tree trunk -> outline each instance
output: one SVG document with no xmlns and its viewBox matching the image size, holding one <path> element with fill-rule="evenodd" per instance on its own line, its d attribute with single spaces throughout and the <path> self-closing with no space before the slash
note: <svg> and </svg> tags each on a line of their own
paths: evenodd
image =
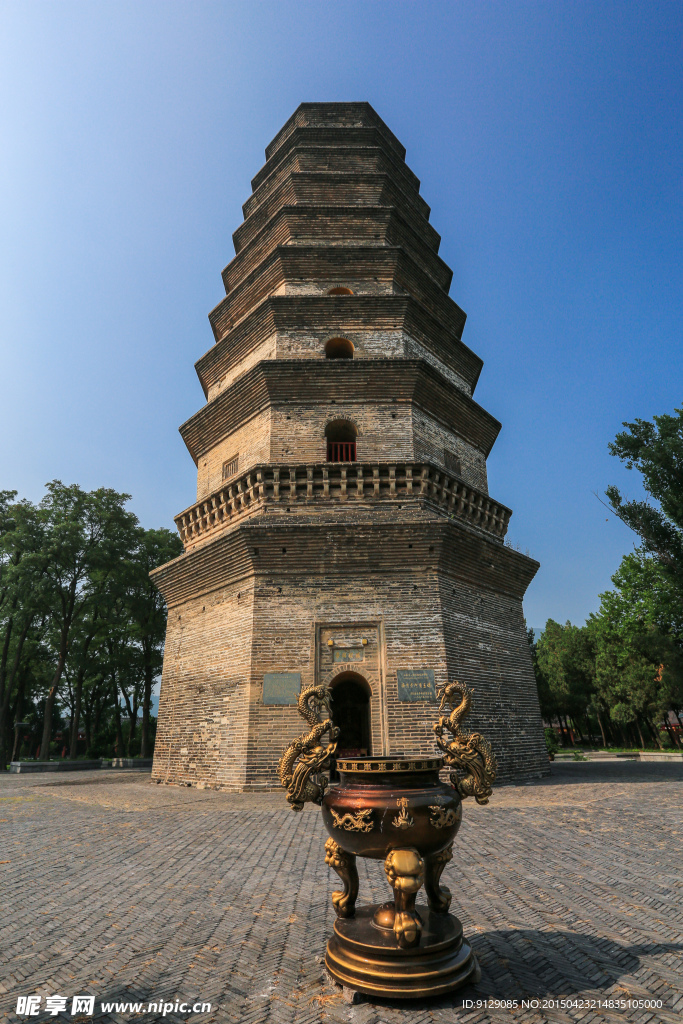
<svg viewBox="0 0 683 1024">
<path fill-rule="evenodd" d="M 616 733 L 609 715 L 609 711 L 607 710 L 604 721 L 602 723 L 602 728 L 607 739 L 608 744 L 612 746 L 617 746 Z"/>
<path fill-rule="evenodd" d="M 636 716 L 635 722 L 638 733 L 639 738 L 641 747 L 644 751 L 646 745 L 643 737 L 639 721 Z"/>
<path fill-rule="evenodd" d="M 660 731 L 650 717 L 646 714 L 645 719 L 648 726 L 650 732 L 656 744 L 663 750 L 664 746 L 661 739 Z"/>
<path fill-rule="evenodd" d="M 76 599 L 77 581 L 75 576 L 70 584 L 68 600 L 62 595 L 62 619 L 58 662 L 45 705 L 45 718 L 39 758 L 48 761 L 51 735 L 52 715 L 58 689 L 66 662 L 69 646 L 69 637 L 74 622 L 83 609 L 83 602 L 81 602 L 80 608 L 76 611 Z"/>
<path fill-rule="evenodd" d="M 124 757 L 124 747 L 121 722 L 121 711 L 119 702 L 118 687 L 114 677 L 113 695 L 115 707 L 116 745 L 116 757 Z"/>
<path fill-rule="evenodd" d="M 675 748 L 679 748 L 680 744 L 670 723 L 669 718 L 668 711 L 663 718 L 663 723 L 667 731 L 673 747 Z M 664 749 L 662 744 L 660 743 L 661 749 Z"/>
<path fill-rule="evenodd" d="M 605 732 L 604 728 L 600 714 L 596 711 L 596 715 L 601 733 L 603 742 L 603 747 L 607 748 L 608 744 L 605 736 Z"/>
<path fill-rule="evenodd" d="M 89 648 L 97 630 L 98 606 L 94 605 L 89 631 L 84 640 L 81 663 L 78 671 L 74 703 L 73 720 L 71 736 L 71 759 L 75 759 L 77 755 L 78 732 L 82 705 L 82 695 L 83 685 Z"/>
<path fill-rule="evenodd" d="M 91 718 L 90 711 L 87 704 L 84 713 L 84 726 L 85 730 L 86 752 L 92 748 L 92 741 Z"/>
<path fill-rule="evenodd" d="M 134 739 L 137 722 L 137 709 L 135 709 L 135 715 L 129 715 L 129 732 L 126 747 L 126 757 L 132 757 L 131 751 L 133 739 Z"/>
<path fill-rule="evenodd" d="M 60 650 L 57 667 L 45 703 L 45 715 L 42 739 L 39 754 L 39 759 L 44 761 L 49 759 L 49 750 L 51 738 L 52 718 L 53 711 L 59 685 L 63 671 L 65 662 L 65 657 Z"/>
<path fill-rule="evenodd" d="M 73 761 L 77 756 L 77 750 L 78 734 L 81 714 L 83 681 L 85 669 L 81 666 L 78 672 L 74 697 L 74 705 L 70 744 L 70 757 Z"/>
<path fill-rule="evenodd" d="M 96 701 L 95 706 L 93 726 L 93 739 L 98 735 L 99 731 L 102 714 L 106 700 L 106 690 L 104 695 L 99 693 L 99 699 Z"/>
<path fill-rule="evenodd" d="M 13 747 L 12 754 L 10 760 L 11 762 L 17 760 L 17 753 L 19 733 L 19 728 L 15 721 Z"/>
<path fill-rule="evenodd" d="M 4 687 L 2 699 L 0 703 L 0 765 L 4 766 L 6 762 L 6 737 L 7 715 L 10 706 L 11 696 L 15 679 L 19 670 L 24 643 L 34 620 L 32 616 L 24 626 L 18 640 L 14 658 L 9 673 L 6 673 L 6 663 L 5 652 L 3 652 L 3 681 Z"/>
<path fill-rule="evenodd" d="M 7 620 L 5 631 L 5 635 L 2 652 L 0 659 L 0 702 L 4 703 L 6 692 L 5 688 L 6 682 L 6 670 L 10 647 L 13 624 L 13 616 L 10 616 Z"/>
<path fill-rule="evenodd" d="M 657 742 L 657 737 L 656 737 L 654 728 L 648 716 L 644 714 L 642 719 L 645 724 L 647 733 L 651 741 Z"/>
<path fill-rule="evenodd" d="M 21 717 L 21 711 L 26 683 L 29 672 L 30 659 L 22 667 L 18 679 L 16 699 L 12 716 L 15 722 L 13 747 L 11 760 L 14 761 L 20 755 L 21 745 L 19 738 L 20 732 L 16 723 L 20 721 Z"/>
<path fill-rule="evenodd" d="M 141 737 L 141 747 L 140 756 L 143 758 L 148 757 L 149 731 L 149 726 L 151 699 L 151 694 L 153 682 L 151 665 L 146 664 L 145 669 L 144 692 L 142 716 Z"/>
</svg>

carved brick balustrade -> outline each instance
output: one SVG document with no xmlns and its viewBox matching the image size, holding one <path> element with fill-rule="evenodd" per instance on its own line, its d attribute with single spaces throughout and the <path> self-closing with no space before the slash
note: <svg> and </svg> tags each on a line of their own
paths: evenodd
<svg viewBox="0 0 683 1024">
<path fill-rule="evenodd" d="M 186 549 L 194 547 L 228 524 L 253 512 L 265 502 L 276 501 L 291 502 L 309 499 L 362 500 L 411 497 L 427 499 L 449 514 L 501 541 L 507 532 L 511 510 L 461 480 L 427 464 L 373 464 L 354 463 L 350 464 L 320 464 L 309 466 L 260 466 L 246 472 L 178 515 L 175 520 L 181 538 Z"/>
</svg>

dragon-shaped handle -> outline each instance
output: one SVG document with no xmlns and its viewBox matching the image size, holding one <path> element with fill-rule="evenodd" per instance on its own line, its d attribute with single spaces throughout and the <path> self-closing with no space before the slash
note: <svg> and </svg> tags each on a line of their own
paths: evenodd
<svg viewBox="0 0 683 1024">
<path fill-rule="evenodd" d="M 440 700 L 440 711 L 444 711 L 447 705 L 453 710 L 448 717 L 442 715 L 434 728 L 437 745 L 442 753 L 446 764 L 452 770 L 449 779 L 463 800 L 472 795 L 478 804 L 486 804 L 492 794 L 492 784 L 496 777 L 497 764 L 489 743 L 480 733 L 465 733 L 460 727 L 461 720 L 470 712 L 473 691 L 464 684 L 455 681 L 438 688 L 437 695 Z"/>
<path fill-rule="evenodd" d="M 319 774 L 329 767 L 336 750 L 340 729 L 333 724 L 330 707 L 331 693 L 329 686 L 311 686 L 300 694 L 297 701 L 298 711 L 310 726 L 310 731 L 292 742 L 281 757 L 278 766 L 278 775 L 281 783 L 287 791 L 287 800 L 294 811 L 302 811 L 305 802 L 321 803 L 325 790 L 329 784 L 326 775 Z M 321 741 L 326 734 L 329 738 L 328 745 L 324 748 Z M 327 718 L 320 720 L 323 707 L 327 713 Z"/>
</svg>

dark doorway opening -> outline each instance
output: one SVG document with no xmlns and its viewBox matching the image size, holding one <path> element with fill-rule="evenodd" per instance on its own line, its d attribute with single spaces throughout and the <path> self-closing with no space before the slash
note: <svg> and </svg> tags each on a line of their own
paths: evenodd
<svg viewBox="0 0 683 1024">
<path fill-rule="evenodd" d="M 343 673 L 334 681 L 332 693 L 332 717 L 334 722 L 340 729 L 336 757 L 367 756 L 371 754 L 370 710 L 370 689 L 363 677 L 355 673 Z"/>
</svg>

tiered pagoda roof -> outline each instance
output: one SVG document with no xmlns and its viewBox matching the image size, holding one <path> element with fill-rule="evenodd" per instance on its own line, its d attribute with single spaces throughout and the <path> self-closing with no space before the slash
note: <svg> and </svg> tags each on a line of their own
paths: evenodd
<svg viewBox="0 0 683 1024">
<path fill-rule="evenodd" d="M 405 162 L 405 149 L 368 103 L 302 104 L 266 149 L 266 163 L 252 181 L 252 194 L 243 206 L 244 221 L 233 234 L 236 255 L 221 273 L 226 295 L 209 316 L 216 343 L 195 365 L 208 403 L 181 427 L 182 437 L 197 464 L 257 416 L 279 409 L 296 409 L 298 418 L 358 408 L 409 408 L 402 439 L 394 430 L 393 442 L 381 456 L 381 425 L 370 458 L 358 438 L 358 468 L 341 474 L 335 496 L 369 502 L 396 498 L 395 479 L 401 478 L 403 498 L 414 498 L 501 543 L 511 511 L 488 498 L 484 470 L 469 476 L 466 470 L 417 453 L 416 424 L 422 415 L 484 465 L 501 425 L 472 398 L 483 362 L 461 341 L 466 315 L 448 294 L 453 273 L 438 255 L 440 236 L 429 222 L 430 208 L 419 193 L 420 182 Z M 289 495 L 319 503 L 331 497 L 321 432 L 320 457 L 282 460 L 268 457 L 242 459 L 231 477 L 198 489 L 198 502 L 176 517 L 179 530 L 188 549 L 207 542 L 224 529 Z M 325 359 L 324 342 L 335 337 L 351 339 L 354 359 Z M 372 488 L 373 469 L 383 487 Z M 412 486 L 419 478 L 430 485 Z"/>
</svg>

